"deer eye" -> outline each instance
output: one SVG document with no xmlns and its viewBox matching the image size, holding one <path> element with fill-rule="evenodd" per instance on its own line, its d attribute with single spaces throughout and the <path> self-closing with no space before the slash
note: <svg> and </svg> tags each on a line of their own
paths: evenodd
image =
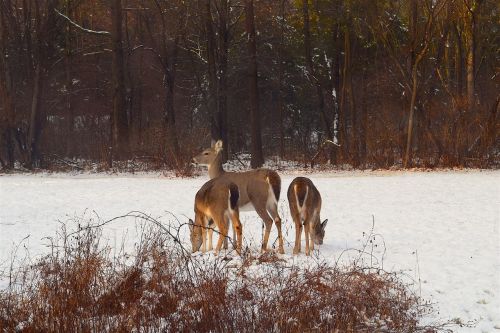
<svg viewBox="0 0 500 333">
<path fill-rule="evenodd" d="M 208 152 L 205 152 L 204 155 L 208 155 Z"/>
</svg>

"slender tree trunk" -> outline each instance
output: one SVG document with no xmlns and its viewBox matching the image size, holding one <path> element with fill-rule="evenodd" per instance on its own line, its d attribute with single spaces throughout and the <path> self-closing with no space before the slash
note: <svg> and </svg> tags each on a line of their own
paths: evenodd
<svg viewBox="0 0 500 333">
<path fill-rule="evenodd" d="M 211 10 L 211 0 L 205 0 L 205 26 L 207 42 L 208 89 L 207 108 L 210 119 L 212 144 L 220 139 L 219 134 L 220 132 L 217 117 L 217 105 L 216 101 L 217 91 L 217 84 L 218 86 L 216 71 L 216 48 L 215 35 L 213 25 L 214 25 Z"/>
<path fill-rule="evenodd" d="M 0 150 L 5 146 L 6 158 L 2 167 L 10 169 L 14 168 L 15 157 L 14 154 L 14 133 L 15 129 L 14 125 L 15 119 L 14 108 L 12 96 L 12 82 L 8 62 L 5 56 L 7 52 L 8 34 L 6 18 L 5 17 L 6 13 L 0 13 Z"/>
<path fill-rule="evenodd" d="M 251 136 L 252 140 L 251 149 L 251 168 L 259 168 L 264 163 L 262 148 L 261 129 L 259 104 L 258 87 L 257 55 L 256 52 L 256 38 L 254 18 L 253 0 L 245 0 L 245 13 L 247 40 L 249 59 L 248 67 L 249 83 L 250 114 L 251 122 Z"/>
<path fill-rule="evenodd" d="M 414 112 L 416 103 L 417 89 L 418 82 L 417 73 L 417 69 L 418 63 L 413 65 L 412 74 L 412 85 L 411 96 L 409 116 L 408 121 L 406 146 L 404 159 L 403 164 L 403 168 L 407 168 L 410 160 L 411 146 L 413 134 L 414 120 Z"/>
<path fill-rule="evenodd" d="M 470 18 L 467 27 L 467 40 L 466 69 L 467 75 L 466 80 L 467 86 L 467 100 L 469 107 L 471 111 L 475 103 L 475 36 L 476 32 L 475 23 L 475 14 L 474 10 L 470 10 L 469 14 Z"/>
<path fill-rule="evenodd" d="M 284 121 L 284 111 L 282 94 L 283 84 L 283 61 L 284 35 L 284 28 L 285 12 L 284 10 L 285 0 L 280 0 L 280 7 L 279 11 L 280 15 L 280 37 L 279 41 L 277 58 L 278 64 L 278 83 L 277 81 L 278 88 L 277 95 L 278 102 L 277 102 L 279 118 L 279 131 L 280 141 L 279 150 L 280 158 L 284 160 L 285 150 L 285 144 Z"/>
<path fill-rule="evenodd" d="M 74 134 L 74 115 L 72 103 L 72 57 L 71 40 L 72 28 L 71 24 L 67 22 L 65 30 L 65 55 L 64 62 L 65 66 L 66 82 L 65 84 L 66 88 L 66 110 L 67 114 L 66 118 L 67 126 L 66 151 L 66 156 L 70 157 L 74 156 L 73 146 Z M 72 2 L 71 0 L 67 0 L 66 5 L 66 16 L 71 18 L 71 8 Z"/>
<path fill-rule="evenodd" d="M 220 139 L 224 142 L 223 157 L 223 162 L 227 161 L 229 149 L 228 134 L 228 121 L 227 98 L 227 77 L 229 44 L 228 46 L 229 36 L 229 29 L 228 25 L 229 15 L 229 5 L 228 0 L 222 0 L 219 7 L 219 29 L 218 33 L 219 41 L 219 55 L 218 60 L 219 66 L 218 77 L 219 75 L 218 84 L 217 107 L 217 115 L 219 132 L 218 135 Z"/>
<path fill-rule="evenodd" d="M 318 100 L 318 107 L 322 121 L 324 131 L 325 131 L 328 140 L 333 140 L 333 135 L 330 126 L 330 121 L 326 113 L 325 106 L 325 102 L 322 83 L 319 78 L 316 74 L 312 60 L 312 46 L 310 30 L 310 24 L 309 9 L 308 0 L 303 0 L 302 3 L 303 16 L 304 32 L 303 30 L 304 38 L 305 58 L 309 76 L 312 82 L 315 87 Z M 328 155 L 330 160 L 333 154 L 330 145 L 327 151 L 329 151 Z"/>
<path fill-rule="evenodd" d="M 349 32 L 347 28 L 345 28 L 344 33 L 344 58 L 342 70 L 342 80 L 340 100 L 339 117 L 339 129 L 341 145 L 342 157 L 346 162 L 349 158 L 350 148 L 352 143 L 348 134 L 348 110 L 351 110 L 347 106 L 348 104 L 347 99 L 348 97 L 349 81 L 348 77 L 350 52 L 347 51 L 350 49 L 350 43 Z"/>
<path fill-rule="evenodd" d="M 112 143 L 113 155 L 121 159 L 125 158 L 129 148 L 129 139 L 128 122 L 126 110 L 125 77 L 123 44 L 122 31 L 122 7 L 121 0 L 112 0 L 112 29 L 111 33 L 112 37 L 112 74 L 113 96 L 112 125 Z"/>
<path fill-rule="evenodd" d="M 41 65 L 42 64 L 38 63 L 35 70 L 34 82 L 31 107 L 30 124 L 28 136 L 29 153 L 27 167 L 32 168 L 38 165 L 40 156 L 39 155 L 39 149 L 38 145 L 41 132 L 41 110 L 40 102 L 42 90 L 42 84 Z"/>
<path fill-rule="evenodd" d="M 463 90 L 463 53 L 462 40 L 461 35 L 458 29 L 457 25 L 455 25 L 453 30 L 456 38 L 455 53 L 455 71 L 456 89 L 456 93 L 458 96 L 462 96 Z"/>
<path fill-rule="evenodd" d="M 166 92 L 165 119 L 167 139 L 166 145 L 167 149 L 175 163 L 175 165 L 178 169 L 181 165 L 181 161 L 180 150 L 177 133 L 175 122 L 175 107 L 174 103 L 175 89 L 175 81 L 177 56 L 178 42 L 177 38 L 168 44 L 164 50 L 164 66 L 166 66 L 166 71 L 164 81 Z"/>
</svg>

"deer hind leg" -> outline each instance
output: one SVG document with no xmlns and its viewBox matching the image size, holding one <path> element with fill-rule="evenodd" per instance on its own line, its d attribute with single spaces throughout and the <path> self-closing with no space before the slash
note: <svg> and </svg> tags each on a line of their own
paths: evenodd
<svg viewBox="0 0 500 333">
<path fill-rule="evenodd" d="M 239 218 L 239 212 L 237 211 L 232 211 L 231 214 L 231 219 L 233 227 L 233 233 L 237 234 L 233 237 L 233 243 L 235 246 L 236 250 L 238 254 L 241 254 L 242 242 L 242 225 Z"/>
<path fill-rule="evenodd" d="M 306 245 L 305 252 L 308 257 L 310 254 L 310 239 L 312 242 L 311 224 L 311 216 L 305 212 L 303 217 L 304 225 L 303 224 L 305 235 L 305 243 Z"/>
<path fill-rule="evenodd" d="M 213 232 L 215 225 L 212 219 L 208 219 L 207 221 L 207 225 L 208 229 L 207 228 L 208 236 L 208 251 L 212 251 L 213 249 Z"/>
<path fill-rule="evenodd" d="M 267 250 L 267 246 L 270 232 L 273 222 L 273 220 L 269 215 L 265 207 L 265 205 L 255 205 L 254 203 L 254 207 L 256 211 L 261 218 L 264 222 L 265 226 L 265 231 L 262 244 L 262 252 L 268 251 Z"/>
<path fill-rule="evenodd" d="M 303 227 L 300 215 L 298 212 L 293 212 L 293 210 L 291 214 L 295 225 L 295 243 L 293 251 L 293 254 L 297 254 L 301 252 L 301 236 Z"/>
<path fill-rule="evenodd" d="M 269 208 L 268 206 L 268 211 L 271 216 L 273 219 L 276 226 L 278 232 L 279 246 L 279 252 L 280 254 L 284 254 L 284 248 L 282 232 L 282 222 L 280 217 L 278 213 L 277 203 L 272 203 Z"/>
<path fill-rule="evenodd" d="M 220 214 L 220 216 L 217 216 L 214 220 L 219 230 L 219 236 L 215 251 L 216 256 L 219 252 L 223 244 L 224 240 L 227 236 L 228 226 L 225 220 L 225 218 L 224 214 Z"/>
<path fill-rule="evenodd" d="M 314 251 L 314 225 L 311 221 L 309 224 L 309 228 L 310 244 L 310 252 Z"/>
<path fill-rule="evenodd" d="M 236 249 L 237 247 L 236 241 L 237 237 L 237 233 L 236 228 L 234 224 L 235 223 L 230 221 L 234 221 L 233 217 L 232 217 L 230 212 L 228 212 L 225 217 L 227 226 L 228 224 L 228 233 L 229 231 L 229 223 L 231 223 L 232 235 L 232 239 L 231 237 L 233 249 Z M 224 240 L 224 249 L 228 249 L 228 238 L 230 237 L 226 237 Z"/>
<path fill-rule="evenodd" d="M 208 219 L 205 217 L 203 217 L 202 220 L 202 251 L 204 254 L 207 250 L 207 237 Z"/>
</svg>

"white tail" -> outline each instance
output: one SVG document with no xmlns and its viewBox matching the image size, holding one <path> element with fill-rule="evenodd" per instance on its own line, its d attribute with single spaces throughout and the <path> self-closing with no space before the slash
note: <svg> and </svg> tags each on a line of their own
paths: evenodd
<svg viewBox="0 0 500 333">
<path fill-rule="evenodd" d="M 237 185 L 240 191 L 240 197 L 238 203 L 239 208 L 246 206 L 251 203 L 254 209 L 263 220 L 266 228 L 262 244 L 262 250 L 266 251 L 270 232 L 273 222 L 277 227 L 279 239 L 279 252 L 284 253 L 283 241 L 281 227 L 281 219 L 278 213 L 277 204 L 279 199 L 281 187 L 281 180 L 279 176 L 275 171 L 268 169 L 257 169 L 244 172 L 225 172 L 222 166 L 222 155 L 223 143 L 219 139 L 213 147 L 204 150 L 199 154 L 193 158 L 193 162 L 202 165 L 208 166 L 208 171 L 210 179 L 222 179 L 232 182 Z"/>
<path fill-rule="evenodd" d="M 304 228 L 306 243 L 306 255 L 310 255 L 310 251 L 314 249 L 314 244 L 321 245 L 325 234 L 325 230 L 328 220 L 321 222 L 320 215 L 322 200 L 319 192 L 310 179 L 303 177 L 298 177 L 293 180 L 288 189 L 287 193 L 291 216 L 294 221 L 296 229 L 295 245 L 293 253 L 298 254 L 301 250 L 301 237 L 303 226 Z"/>
<path fill-rule="evenodd" d="M 190 236 L 192 247 L 192 252 L 197 252 L 202 246 L 202 252 L 206 252 L 207 248 L 207 232 L 209 237 L 209 250 L 213 250 L 212 243 L 212 226 L 209 225 L 209 220 L 212 220 L 218 229 L 219 237 L 215 250 L 218 253 L 223 243 L 227 249 L 227 242 L 223 241 L 228 237 L 229 220 L 231 220 L 236 236 L 236 250 L 240 254 L 242 243 L 242 227 L 239 218 L 239 210 L 238 206 L 239 192 L 238 187 L 234 183 L 226 181 L 222 179 L 213 179 L 204 184 L 197 193 L 195 197 L 194 209 L 195 213 L 195 221 L 190 220 Z"/>
</svg>

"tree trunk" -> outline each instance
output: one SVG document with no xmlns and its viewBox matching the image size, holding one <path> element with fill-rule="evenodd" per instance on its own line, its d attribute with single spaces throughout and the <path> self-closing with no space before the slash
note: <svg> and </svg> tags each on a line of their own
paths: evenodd
<svg viewBox="0 0 500 333">
<path fill-rule="evenodd" d="M 216 46 L 212 15 L 211 12 L 211 0 L 205 0 L 205 25 L 207 44 L 208 89 L 207 108 L 210 119 L 212 144 L 219 140 L 219 127 L 216 115 L 217 111 L 217 102 L 216 104 L 217 88 L 216 63 Z"/>
<path fill-rule="evenodd" d="M 456 25 L 454 25 L 454 33 L 456 38 L 455 67 L 456 92 L 457 96 L 462 96 L 463 90 L 463 53 L 462 40 L 461 35 Z"/>
<path fill-rule="evenodd" d="M 122 7 L 121 0 L 112 0 L 112 29 L 111 33 L 112 37 L 112 74 L 113 96 L 112 125 L 112 145 L 113 157 L 120 159 L 126 159 L 129 148 L 129 137 L 127 113 L 126 113 L 124 61 L 122 29 Z"/>
<path fill-rule="evenodd" d="M 40 102 L 42 90 L 42 84 L 41 65 L 42 64 L 38 63 L 35 70 L 34 82 L 33 89 L 31 109 L 30 122 L 28 137 L 28 143 L 29 147 L 28 156 L 27 167 L 30 168 L 36 167 L 39 163 L 39 158 L 40 158 L 38 145 L 41 132 L 41 111 Z"/>
<path fill-rule="evenodd" d="M 413 132 L 414 110 L 415 110 L 417 90 L 418 79 L 417 78 L 417 69 L 418 63 L 414 65 L 412 71 L 412 85 L 411 96 L 409 116 L 408 121 L 407 134 L 407 138 L 405 154 L 403 163 L 403 167 L 407 169 L 410 159 L 411 147 Z"/>
<path fill-rule="evenodd" d="M 74 115 L 72 103 L 72 62 L 71 41 L 72 25 L 67 21 L 65 32 L 65 49 L 64 56 L 65 54 L 64 62 L 65 66 L 66 82 L 65 84 L 66 88 L 66 121 L 67 125 L 66 150 L 65 152 L 67 157 L 71 157 L 74 156 L 73 146 L 74 134 Z M 71 18 L 71 0 L 67 0 L 66 5 L 66 16 Z"/>
<path fill-rule="evenodd" d="M 263 157 L 261 135 L 260 112 L 259 107 L 258 84 L 257 58 L 256 49 L 256 38 L 254 18 L 253 0 L 245 0 L 245 18 L 246 24 L 247 42 L 249 58 L 248 68 L 249 84 L 250 115 L 251 121 L 251 167 L 256 168 L 261 167 L 264 161 Z"/>
<path fill-rule="evenodd" d="M 165 74 L 164 83 L 166 91 L 165 120 L 167 140 L 166 145 L 168 151 L 175 164 L 176 169 L 177 168 L 181 167 L 181 160 L 179 143 L 175 123 L 175 107 L 174 103 L 176 64 L 177 58 L 178 38 L 168 44 L 170 45 L 165 44 L 164 53 L 164 58 Z"/>
<path fill-rule="evenodd" d="M 472 110 L 475 102 L 475 38 L 476 31 L 475 26 L 475 13 L 474 9 L 471 9 L 469 15 L 470 17 L 467 23 L 467 33 L 466 68 L 466 77 L 467 101 L 469 106 L 469 110 Z"/>
<path fill-rule="evenodd" d="M 278 80 L 277 84 L 278 88 L 277 95 L 278 103 L 277 103 L 279 119 L 279 134 L 280 140 L 279 151 L 280 157 L 283 161 L 285 153 L 285 144 L 284 121 L 284 111 L 282 94 L 283 84 L 283 60 L 284 38 L 284 19 L 285 21 L 284 14 L 285 16 L 284 10 L 285 0 L 281 0 L 279 14 L 280 12 L 280 37 L 279 41 L 277 58 L 278 64 Z"/>
<path fill-rule="evenodd" d="M 321 81 L 316 75 L 316 74 L 312 60 L 312 52 L 310 28 L 310 22 L 308 0 L 303 0 L 302 5 L 303 14 L 304 34 L 304 41 L 305 55 L 306 65 L 310 79 L 315 87 L 318 100 L 318 107 L 322 121 L 324 131 L 325 131 L 328 140 L 333 141 L 333 135 L 330 126 L 330 122 L 326 113 L 325 106 L 325 101 L 324 97 L 323 88 Z M 328 152 L 329 159 L 331 159 L 333 152 L 329 145 Z"/>
<path fill-rule="evenodd" d="M 0 149 L 5 149 L 5 161 L 0 154 L 0 158 L 5 162 L 2 162 L 4 168 L 13 169 L 15 160 L 14 151 L 14 144 L 15 118 L 13 101 L 12 96 L 12 82 L 8 62 L 6 57 L 7 51 L 8 32 L 6 19 L 4 15 L 6 13 L 0 13 Z"/>
<path fill-rule="evenodd" d="M 219 67 L 218 75 L 219 77 L 218 84 L 217 107 L 217 115 L 219 132 L 218 135 L 220 139 L 224 142 L 223 157 L 223 162 L 227 161 L 229 149 L 228 134 L 228 122 L 227 99 L 227 77 L 229 44 L 228 46 L 229 32 L 228 22 L 229 18 L 229 5 L 228 0 L 222 0 L 219 7 L 219 29 L 218 33 L 219 41 L 219 55 L 218 59 Z"/>
</svg>

